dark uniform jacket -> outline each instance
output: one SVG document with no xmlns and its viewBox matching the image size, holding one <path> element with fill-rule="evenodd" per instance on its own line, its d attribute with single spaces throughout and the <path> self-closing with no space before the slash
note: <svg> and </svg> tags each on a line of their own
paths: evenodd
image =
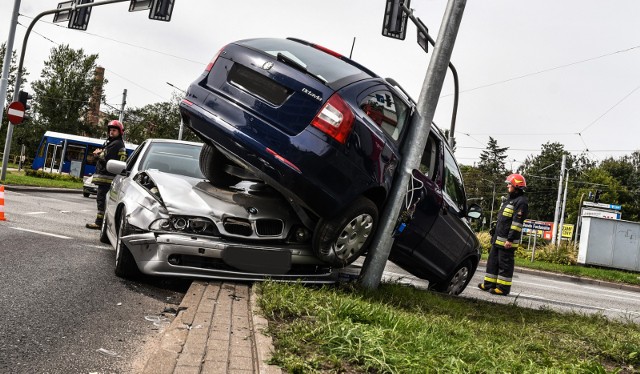
<svg viewBox="0 0 640 374">
<path fill-rule="evenodd" d="M 519 194 L 509 195 L 502 205 L 498 214 L 495 232 L 492 239 L 493 244 L 500 247 L 504 247 L 505 242 L 508 241 L 514 245 L 514 249 L 519 244 L 524 220 L 527 218 L 528 210 L 528 199 L 524 194 L 520 193 Z"/>
<path fill-rule="evenodd" d="M 98 155 L 96 165 L 96 171 L 93 177 L 93 183 L 98 184 L 110 184 L 115 176 L 115 175 L 107 171 L 106 165 L 109 160 L 116 160 L 125 161 L 127 157 L 125 145 L 120 135 L 119 137 L 107 140 L 102 152 Z"/>
</svg>

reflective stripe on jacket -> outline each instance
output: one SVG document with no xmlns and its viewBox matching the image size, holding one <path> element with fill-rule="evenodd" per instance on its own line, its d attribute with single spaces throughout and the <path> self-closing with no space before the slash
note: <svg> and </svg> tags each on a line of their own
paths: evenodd
<svg viewBox="0 0 640 374">
<path fill-rule="evenodd" d="M 494 235 L 492 239 L 492 244 L 499 246 L 504 246 L 505 242 L 508 241 L 517 246 L 520 241 L 521 233 L 524 220 L 527 218 L 528 212 L 528 200 L 523 193 L 520 193 L 515 196 L 508 196 L 507 200 L 502 205 L 498 214 L 496 226 Z"/>
<path fill-rule="evenodd" d="M 125 145 L 121 137 L 119 137 L 112 139 L 108 139 L 102 151 L 97 157 L 96 166 L 96 171 L 93 176 L 93 184 L 109 184 L 112 182 L 115 175 L 106 170 L 106 165 L 109 160 L 115 160 L 126 161 L 127 155 Z"/>
</svg>

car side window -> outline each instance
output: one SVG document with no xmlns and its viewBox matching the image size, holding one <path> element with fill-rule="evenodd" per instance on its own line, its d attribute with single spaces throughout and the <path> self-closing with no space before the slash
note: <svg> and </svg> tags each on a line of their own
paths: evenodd
<svg viewBox="0 0 640 374">
<path fill-rule="evenodd" d="M 139 158 L 146 143 L 147 142 L 144 142 L 138 146 L 135 150 L 129 157 L 126 162 L 126 166 L 125 170 L 130 171 L 138 158 Z"/>
<path fill-rule="evenodd" d="M 438 150 L 439 146 L 437 141 L 431 133 L 427 140 L 422 156 L 419 168 L 420 172 L 432 180 L 436 181 L 435 180 L 437 176 L 438 156 Z"/>
<path fill-rule="evenodd" d="M 388 90 L 378 90 L 372 92 L 365 96 L 363 100 L 359 103 L 359 106 L 371 120 L 381 127 L 385 133 L 389 135 L 394 140 L 398 140 L 406 122 L 409 112 L 409 108 L 399 97 Z"/>
<path fill-rule="evenodd" d="M 456 205 L 459 210 L 463 211 L 465 207 L 465 198 L 462 175 L 453 156 L 448 149 L 445 151 L 444 186 L 444 191 Z"/>
</svg>

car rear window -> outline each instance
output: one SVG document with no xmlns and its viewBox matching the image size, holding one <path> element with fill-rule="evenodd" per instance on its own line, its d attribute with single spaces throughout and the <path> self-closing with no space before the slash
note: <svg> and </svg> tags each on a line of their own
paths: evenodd
<svg viewBox="0 0 640 374">
<path fill-rule="evenodd" d="M 273 56 L 277 58 L 278 52 L 283 54 L 306 68 L 308 72 L 324 80 L 329 84 L 350 76 L 363 74 L 362 70 L 325 52 L 319 50 L 315 48 L 293 41 L 285 39 L 252 39 L 239 42 L 237 44 L 258 50 Z"/>
<path fill-rule="evenodd" d="M 234 64 L 230 71 L 228 76 L 229 82 L 246 90 L 254 94 L 268 102 L 276 106 L 280 106 L 291 93 L 288 89 L 265 76 L 243 66 L 238 64 Z"/>
</svg>

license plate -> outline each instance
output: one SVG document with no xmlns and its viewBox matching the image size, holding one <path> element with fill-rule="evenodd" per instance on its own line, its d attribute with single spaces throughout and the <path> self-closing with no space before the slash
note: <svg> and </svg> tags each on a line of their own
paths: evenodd
<svg viewBox="0 0 640 374">
<path fill-rule="evenodd" d="M 268 274 L 285 274 L 291 269 L 291 252 L 284 250 L 264 250 L 252 248 L 234 247 L 229 247 L 222 251 L 222 259 L 228 265 L 246 272 Z"/>
</svg>

